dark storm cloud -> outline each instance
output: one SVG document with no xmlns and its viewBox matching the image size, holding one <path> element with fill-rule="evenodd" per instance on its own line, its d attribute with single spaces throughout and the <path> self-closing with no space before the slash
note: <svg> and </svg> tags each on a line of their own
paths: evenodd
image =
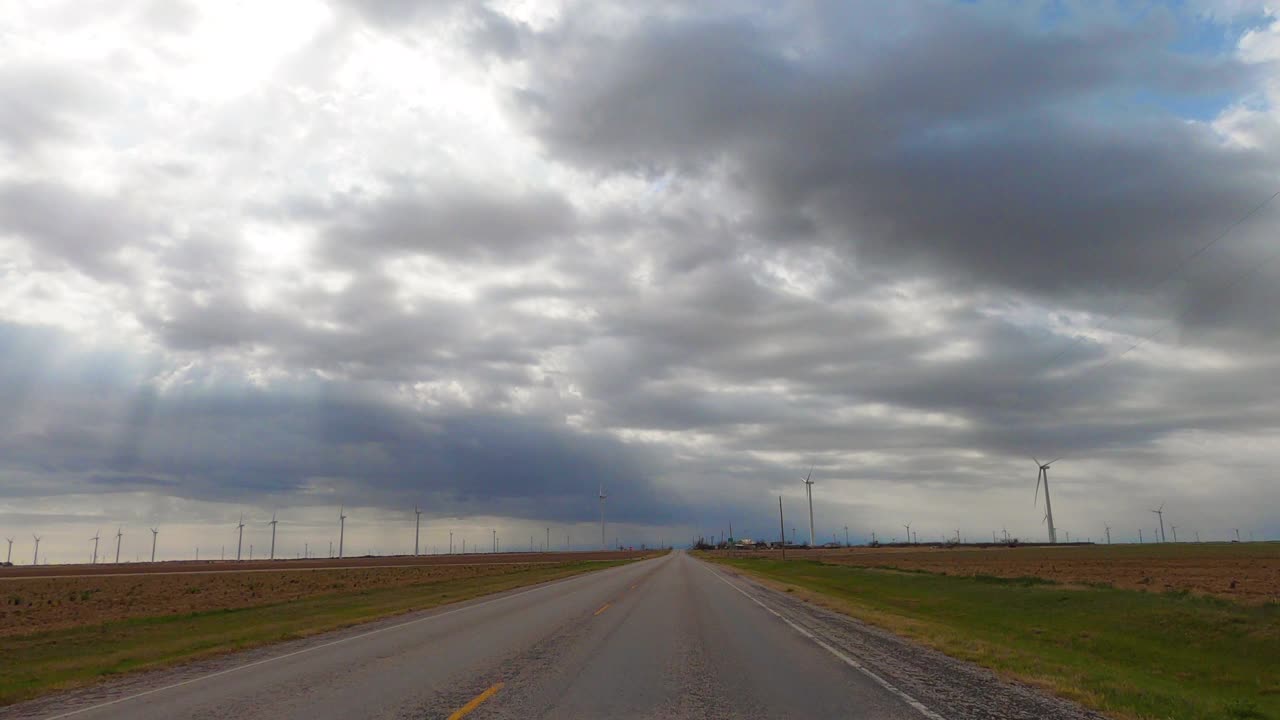
<svg viewBox="0 0 1280 720">
<path fill-rule="evenodd" d="M 670 512 L 658 499 L 652 476 L 662 466 L 648 449 L 624 445 L 609 436 L 574 431 L 551 419 L 460 409 L 418 412 L 378 394 L 318 380 L 257 387 L 229 377 L 186 375 L 179 382 L 158 389 L 149 369 L 124 355 L 78 348 L 60 333 L 0 324 L 0 400 L 9 411 L 0 417 L 0 442 L 9 470 L 58 478 L 28 488 L 9 484 L 6 493 L 52 495 L 95 489 L 163 491 L 184 498 L 241 502 L 288 497 L 294 504 L 360 502 L 389 506 L 419 499 L 437 516 L 505 513 L 508 517 L 584 521 L 594 516 L 593 494 L 600 483 L 608 483 L 625 508 L 614 515 L 618 521 L 648 521 Z"/>
<path fill-rule="evenodd" d="M 1184 100 L 1205 102 L 1254 88 L 1260 68 L 1224 58 L 1189 57 L 1170 50 L 1172 36 L 1160 31 L 1083 24 L 1055 31 L 998 17 L 980 7 L 937 5 L 895 16 L 894 32 L 873 39 L 871 30 L 884 12 L 834 4 L 790 24 L 744 16 L 655 15 L 611 32 L 573 17 L 543 34 L 529 61 L 529 85 L 516 93 L 516 110 L 554 156 L 594 171 L 718 178 L 747 193 L 751 206 L 736 229 L 774 242 L 819 241 L 850 247 L 861 261 L 897 273 L 928 273 L 962 286 L 974 283 L 1091 305 L 1099 291 L 1124 292 L 1162 272 L 1268 194 L 1275 161 L 1262 152 L 1229 147 L 1207 125 L 1190 123 L 1160 108 Z"/>
</svg>

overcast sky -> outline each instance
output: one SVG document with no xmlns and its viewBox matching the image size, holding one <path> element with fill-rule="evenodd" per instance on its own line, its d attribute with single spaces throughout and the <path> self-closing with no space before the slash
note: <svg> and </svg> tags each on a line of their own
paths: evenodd
<svg viewBox="0 0 1280 720">
<path fill-rule="evenodd" d="M 1280 17 L 1264 3 L 781 2 L 665 3 L 312 1 L 75 3 L 0 4 L 0 528 L 25 564 L 36 532 L 49 562 L 84 560 L 94 531 L 124 529 L 124 558 L 149 555 L 150 527 L 160 527 L 160 557 L 209 556 L 234 543 L 241 512 L 260 555 L 278 511 L 283 555 L 335 541 L 338 506 L 348 507 L 348 552 L 410 552 L 415 503 L 423 509 L 425 550 L 468 542 L 527 548 L 529 534 L 586 547 L 599 543 L 597 488 L 606 487 L 611 542 L 686 541 L 697 532 L 776 537 L 778 495 L 804 539 L 802 476 L 813 466 L 819 539 L 902 535 L 988 537 L 995 528 L 1036 540 L 1046 536 L 1031 457 L 1063 458 L 1050 472 L 1059 535 L 1150 539 L 1160 503 L 1182 539 L 1280 535 L 1276 461 L 1280 452 L 1280 200 L 1266 203 L 1280 184 Z"/>
</svg>

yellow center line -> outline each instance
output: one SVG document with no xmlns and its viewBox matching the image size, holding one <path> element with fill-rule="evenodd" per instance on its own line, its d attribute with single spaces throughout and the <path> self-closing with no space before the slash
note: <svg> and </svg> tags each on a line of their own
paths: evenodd
<svg viewBox="0 0 1280 720">
<path fill-rule="evenodd" d="M 449 716 L 448 720 L 460 720 L 475 710 L 484 702 L 495 694 L 504 686 L 504 682 L 498 682 L 487 689 L 460 708 Z"/>
<path fill-rule="evenodd" d="M 606 602 L 606 603 L 593 613 L 593 616 L 598 616 L 611 606 L 611 603 Z"/>
</svg>

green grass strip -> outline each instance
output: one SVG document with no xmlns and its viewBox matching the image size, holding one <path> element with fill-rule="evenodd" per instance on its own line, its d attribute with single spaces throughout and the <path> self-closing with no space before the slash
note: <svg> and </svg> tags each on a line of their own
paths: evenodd
<svg viewBox="0 0 1280 720">
<path fill-rule="evenodd" d="M 817 562 L 756 559 L 716 559 L 725 564 L 789 586 L 818 593 L 832 607 L 957 657 L 1039 686 L 1119 718 L 1280 720 L 1280 604 L 1250 606 L 1214 598 L 1061 585 L 1034 578 L 958 577 L 821 564 Z"/>
</svg>

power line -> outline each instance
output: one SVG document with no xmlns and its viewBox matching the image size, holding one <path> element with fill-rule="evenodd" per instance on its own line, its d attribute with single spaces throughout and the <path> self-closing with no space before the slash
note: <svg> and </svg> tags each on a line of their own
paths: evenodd
<svg viewBox="0 0 1280 720">
<path fill-rule="evenodd" d="M 1157 338 L 1170 328 L 1180 323 L 1190 315 L 1195 308 L 1188 307 L 1171 321 L 1162 325 L 1155 331 L 1140 337 L 1125 350 L 1109 359 L 1097 367 L 1087 369 L 1075 378 L 1072 382 L 1077 382 L 1087 374 L 1099 372 L 1117 362 L 1134 350 Z M 1224 294 L 1240 285 L 1246 280 L 1257 274 L 1280 256 L 1280 248 L 1262 257 L 1261 261 L 1250 262 L 1244 270 L 1214 293 Z M 1268 202 L 1280 195 L 1278 191 L 1267 200 Z M 1179 340 L 1175 345 L 1181 345 L 1183 341 Z"/>
<path fill-rule="evenodd" d="M 1197 258 L 1223 240 L 1235 229 L 1262 210 L 1280 195 L 1280 191 L 1277 191 L 1235 220 L 1222 231 L 1190 254 L 1181 259 L 1169 272 L 1144 288 L 1121 306 L 1106 316 L 1101 324 L 1096 326 L 1096 330 L 1106 329 L 1118 316 L 1128 311 L 1145 294 L 1159 287 L 1177 275 L 1193 260 Z M 1054 364 L 1085 339 L 1085 335 L 1077 334 L 1073 340 L 1040 368 L 1042 370 Z"/>
</svg>

